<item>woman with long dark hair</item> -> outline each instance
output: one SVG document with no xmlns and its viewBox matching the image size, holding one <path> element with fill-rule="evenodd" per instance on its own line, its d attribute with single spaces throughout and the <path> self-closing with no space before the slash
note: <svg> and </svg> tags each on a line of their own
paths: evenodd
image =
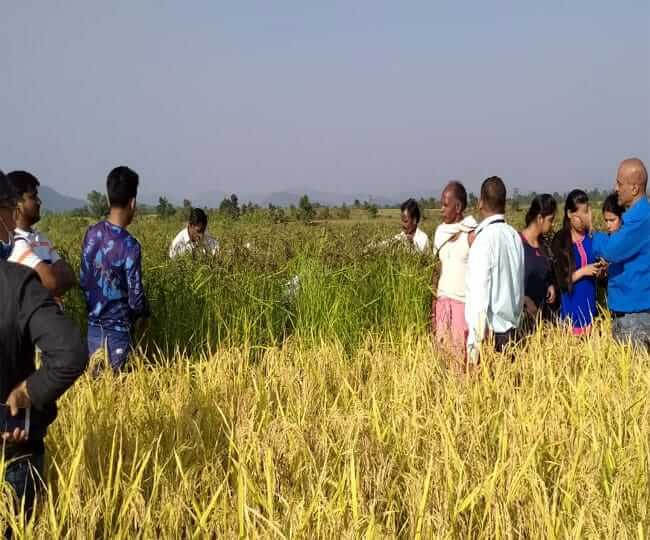
<svg viewBox="0 0 650 540">
<path fill-rule="evenodd" d="M 591 210 L 587 194 L 581 190 L 574 190 L 568 195 L 565 205 L 562 229 L 555 235 L 552 244 L 555 274 L 561 293 L 560 317 L 564 320 L 570 320 L 574 335 L 584 335 L 590 331 L 596 310 L 597 278 L 603 273 L 606 264 L 596 261 L 592 251 L 592 242 L 587 228 L 591 220 Z"/>
<path fill-rule="evenodd" d="M 525 261 L 524 302 L 525 313 L 530 321 L 536 320 L 539 314 L 543 319 L 549 319 L 553 312 L 552 308 L 556 302 L 556 293 L 551 255 L 544 241 L 545 237 L 551 233 L 557 209 L 557 204 L 554 198 L 548 194 L 541 194 L 534 198 L 526 215 L 525 221 L 526 227 L 521 231 L 521 235 L 524 247 Z"/>
</svg>

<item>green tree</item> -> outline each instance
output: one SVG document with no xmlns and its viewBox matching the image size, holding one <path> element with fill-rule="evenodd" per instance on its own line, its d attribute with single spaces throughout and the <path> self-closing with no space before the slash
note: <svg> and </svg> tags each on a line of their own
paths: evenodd
<svg viewBox="0 0 650 540">
<path fill-rule="evenodd" d="M 285 212 L 283 208 L 277 207 L 269 202 L 268 209 L 270 218 L 273 223 L 287 223 L 287 217 Z"/>
<path fill-rule="evenodd" d="M 177 212 L 173 204 L 169 202 L 167 198 L 161 196 L 157 205 L 156 210 L 157 214 L 162 217 L 165 218 L 173 216 Z"/>
<path fill-rule="evenodd" d="M 304 223 L 308 223 L 312 222 L 315 217 L 316 213 L 309 199 L 308 195 L 305 194 L 300 198 L 298 208 L 298 219 Z"/>
<path fill-rule="evenodd" d="M 369 204 L 367 208 L 368 216 L 371 219 L 376 219 L 378 216 L 378 208 L 376 204 L 372 203 L 370 204 Z"/>
<path fill-rule="evenodd" d="M 190 214 L 193 206 L 192 207 L 192 202 L 188 199 L 184 199 L 183 202 L 183 216 L 185 219 L 189 219 Z"/>
<path fill-rule="evenodd" d="M 219 207 L 219 212 L 225 216 L 234 219 L 238 219 L 241 213 L 239 205 L 237 194 L 233 194 L 229 197 L 225 197 L 222 201 Z"/>
<path fill-rule="evenodd" d="M 513 194 L 511 198 L 511 207 L 513 211 L 517 212 L 520 210 L 521 196 L 521 195 L 518 188 L 514 188 Z"/>
<path fill-rule="evenodd" d="M 351 211 L 349 207 L 344 203 L 343 203 L 337 212 L 339 219 L 350 219 L 351 213 Z"/>
<path fill-rule="evenodd" d="M 87 196 L 88 205 L 88 210 L 91 216 L 98 219 L 107 216 L 109 211 L 109 204 L 106 195 L 97 191 L 93 190 Z"/>
</svg>

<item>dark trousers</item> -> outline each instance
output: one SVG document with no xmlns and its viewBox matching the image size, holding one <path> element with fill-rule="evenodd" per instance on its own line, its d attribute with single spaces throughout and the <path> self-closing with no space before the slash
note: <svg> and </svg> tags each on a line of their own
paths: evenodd
<svg viewBox="0 0 650 540">
<path fill-rule="evenodd" d="M 512 345 L 516 342 L 517 334 L 516 329 L 511 329 L 506 332 L 502 333 L 494 333 L 494 347 L 496 352 L 503 353 L 508 345 Z"/>
<path fill-rule="evenodd" d="M 88 325 L 88 331 L 87 340 L 89 357 L 97 351 L 105 347 L 110 365 L 114 371 L 118 371 L 124 368 L 132 349 L 131 336 L 130 332 L 124 332 L 92 325 Z"/>
<path fill-rule="evenodd" d="M 12 488 L 16 496 L 15 503 L 15 507 L 16 513 L 23 511 L 25 520 L 29 520 L 33 512 L 36 495 L 44 485 L 44 452 L 40 452 L 14 459 L 6 459 L 5 464 L 5 480 Z M 5 531 L 5 538 L 12 538 L 12 532 L 8 527 Z"/>
</svg>

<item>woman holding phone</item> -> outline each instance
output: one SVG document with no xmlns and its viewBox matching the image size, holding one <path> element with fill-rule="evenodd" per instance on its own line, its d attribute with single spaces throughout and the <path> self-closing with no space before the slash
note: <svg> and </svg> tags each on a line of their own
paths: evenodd
<svg viewBox="0 0 650 540">
<path fill-rule="evenodd" d="M 581 336 L 590 333 L 596 309 L 597 279 L 605 273 L 606 263 L 596 260 L 593 254 L 591 238 L 587 226 L 590 221 L 591 208 L 587 194 L 581 190 L 573 190 L 566 198 L 562 228 L 555 236 L 552 243 L 552 248 L 556 278 L 561 291 L 560 304 L 560 315 L 562 320 L 570 321 L 574 335 Z"/>
</svg>

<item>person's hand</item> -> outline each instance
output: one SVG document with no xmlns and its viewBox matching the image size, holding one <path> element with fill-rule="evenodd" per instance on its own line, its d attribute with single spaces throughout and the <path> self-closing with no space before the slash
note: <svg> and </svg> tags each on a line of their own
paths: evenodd
<svg viewBox="0 0 650 540">
<path fill-rule="evenodd" d="M 406 239 L 409 243 L 413 244 L 414 242 L 414 234 L 412 233 L 408 234 L 406 234 Z"/>
<path fill-rule="evenodd" d="M 601 271 L 601 267 L 598 263 L 595 263 L 584 266 L 586 267 L 581 268 L 578 272 L 580 278 L 587 277 L 597 277 Z"/>
<path fill-rule="evenodd" d="M 27 431 L 17 428 L 12 432 L 5 432 L 1 434 L 2 440 L 8 443 L 25 443 L 28 439 Z"/>
<path fill-rule="evenodd" d="M 27 408 L 31 407 L 31 399 L 28 393 L 27 388 L 26 381 L 24 381 L 15 387 L 9 395 L 6 402 L 12 416 L 17 416 L 19 408 Z M 17 428 L 12 432 L 8 432 L 2 433 L 1 437 L 5 442 L 18 443 L 24 442 L 28 439 L 26 431 Z"/>
<path fill-rule="evenodd" d="M 556 294 L 556 290 L 554 286 L 555 285 L 550 285 L 547 290 L 546 300 L 548 304 L 555 304 L 557 296 Z"/>
<path fill-rule="evenodd" d="M 470 247 L 471 247 L 476 237 L 476 233 L 477 232 L 473 231 L 468 234 L 468 242 Z"/>
<path fill-rule="evenodd" d="M 526 311 L 532 318 L 536 317 L 538 312 L 538 308 L 534 301 L 530 298 L 526 296 L 525 298 L 524 296 L 524 304 Z"/>
<path fill-rule="evenodd" d="M 601 259 L 596 263 L 595 263 L 598 267 L 599 268 L 599 272 L 598 276 L 599 278 L 603 278 L 607 276 L 609 264 L 605 261 Z"/>
</svg>

